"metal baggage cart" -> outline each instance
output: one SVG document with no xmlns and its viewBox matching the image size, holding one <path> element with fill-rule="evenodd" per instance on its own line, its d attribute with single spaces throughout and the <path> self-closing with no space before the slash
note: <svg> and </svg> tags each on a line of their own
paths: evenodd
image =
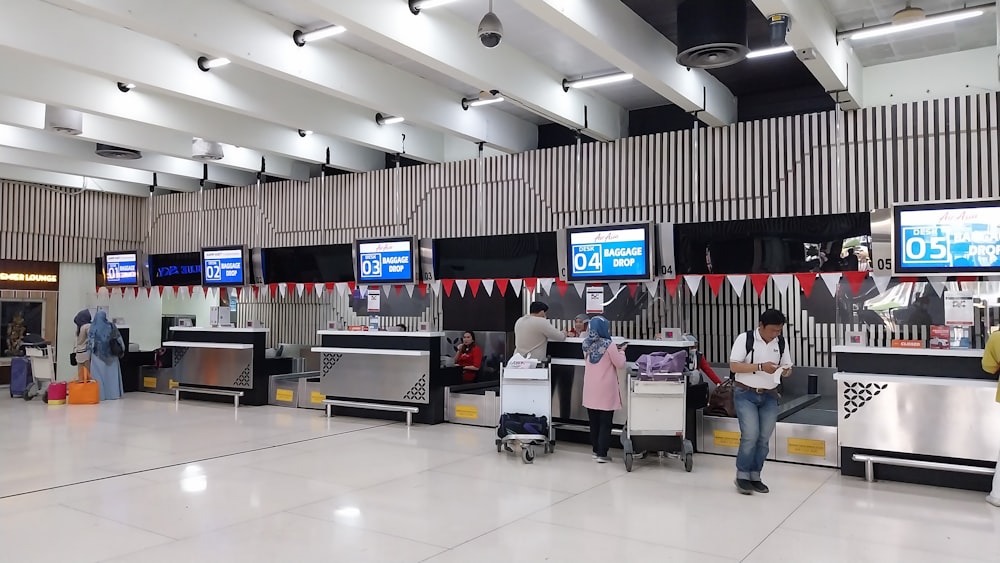
<svg viewBox="0 0 1000 563">
<path fill-rule="evenodd" d="M 551 373 L 548 364 L 537 367 L 509 367 L 502 364 L 500 374 L 500 415 L 507 414 L 528 414 L 538 417 L 545 417 L 548 428 L 548 434 L 512 434 L 497 438 L 495 442 L 498 453 L 502 451 L 514 453 L 516 449 L 520 449 L 523 463 L 532 464 L 535 457 L 534 446 L 542 445 L 546 454 L 554 452 L 555 444 L 551 408 Z M 500 424 L 498 420 L 498 435 L 500 430 Z"/>
<path fill-rule="evenodd" d="M 32 371 L 32 380 L 28 384 L 23 396 L 24 400 L 29 401 L 40 394 L 47 403 L 48 386 L 55 380 L 55 355 L 53 346 L 43 345 L 24 345 L 25 354 L 30 360 Z"/>
<path fill-rule="evenodd" d="M 620 439 L 624 449 L 625 469 L 631 473 L 636 456 L 642 459 L 652 452 L 664 457 L 683 459 L 685 470 L 689 472 L 693 469 L 693 444 L 686 439 L 687 375 L 682 373 L 642 373 L 632 372 L 629 377 L 627 399 L 628 417 Z"/>
</svg>

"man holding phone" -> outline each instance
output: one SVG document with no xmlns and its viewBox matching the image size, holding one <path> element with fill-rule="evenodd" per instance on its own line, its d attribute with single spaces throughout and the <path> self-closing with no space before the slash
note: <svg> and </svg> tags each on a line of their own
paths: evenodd
<svg viewBox="0 0 1000 563">
<path fill-rule="evenodd" d="M 737 473 L 735 484 L 739 493 L 746 495 L 757 493 L 769 493 L 769 488 L 761 481 L 761 472 L 769 450 L 769 441 L 776 425 L 778 410 L 778 388 L 781 378 L 791 375 L 792 363 L 782 332 L 787 318 L 779 311 L 770 309 L 761 314 L 757 329 L 740 334 L 734 342 L 730 358 L 730 370 L 735 383 L 734 404 L 741 432 L 740 443 L 736 461 Z"/>
</svg>

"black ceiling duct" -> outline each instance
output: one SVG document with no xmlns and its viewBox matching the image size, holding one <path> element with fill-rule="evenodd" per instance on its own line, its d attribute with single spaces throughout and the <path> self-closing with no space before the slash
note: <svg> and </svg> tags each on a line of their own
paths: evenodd
<svg viewBox="0 0 1000 563">
<path fill-rule="evenodd" d="M 142 158 L 141 152 L 137 150 L 113 146 L 107 144 L 97 143 L 95 152 L 97 155 L 105 158 L 121 160 L 134 160 Z"/>
<path fill-rule="evenodd" d="M 686 67 L 711 69 L 729 66 L 744 60 L 749 50 L 747 46 L 747 8 L 745 0 L 684 0 L 677 8 L 678 48 L 677 62 Z"/>
</svg>

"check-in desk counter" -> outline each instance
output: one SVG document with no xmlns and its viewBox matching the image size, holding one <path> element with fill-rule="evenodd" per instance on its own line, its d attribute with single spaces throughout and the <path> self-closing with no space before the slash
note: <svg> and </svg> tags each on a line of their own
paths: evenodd
<svg viewBox="0 0 1000 563">
<path fill-rule="evenodd" d="M 265 354 L 269 330 L 265 328 L 228 328 L 170 327 L 171 340 L 164 342 L 163 346 L 172 349 L 173 365 L 171 372 L 173 385 L 244 391 L 241 404 L 260 406 L 267 404 L 269 376 L 289 372 L 291 365 L 290 359 L 266 359 Z M 190 398 L 227 401 L 227 398 L 218 398 L 210 395 L 192 394 Z"/>
<path fill-rule="evenodd" d="M 426 424 L 437 424 L 445 421 L 444 388 L 448 383 L 440 365 L 443 332 L 367 332 L 324 330 L 319 332 L 321 346 L 312 349 L 321 355 L 319 391 L 329 399 L 344 400 L 361 403 L 415 407 L 420 410 L 412 417 L 415 422 Z M 401 420 L 404 416 L 398 412 L 358 407 L 337 407 L 335 412 L 355 416 Z"/>
<path fill-rule="evenodd" d="M 551 365 L 553 401 L 552 409 L 553 419 L 560 431 L 570 431 L 589 432 L 589 419 L 588 414 L 582 403 L 585 362 L 583 358 L 582 343 L 584 339 L 571 337 L 562 342 L 548 342 L 548 349 Z M 657 352 L 665 352 L 672 353 L 687 349 L 691 344 L 686 341 L 642 340 L 630 340 L 626 352 L 626 358 L 631 366 L 641 355 Z M 621 410 L 616 411 L 613 420 L 614 433 L 618 433 L 627 420 L 627 378 L 619 378 L 621 396 L 623 405 Z M 617 337 L 613 339 L 617 344 L 626 340 Z M 561 435 L 560 439 L 567 439 Z"/>
<path fill-rule="evenodd" d="M 834 348 L 837 364 L 839 439 L 842 475 L 989 491 L 1000 442 L 1000 405 L 996 404 L 997 380 L 981 369 L 982 350 L 963 350 L 915 349 L 839 346 Z"/>
</svg>

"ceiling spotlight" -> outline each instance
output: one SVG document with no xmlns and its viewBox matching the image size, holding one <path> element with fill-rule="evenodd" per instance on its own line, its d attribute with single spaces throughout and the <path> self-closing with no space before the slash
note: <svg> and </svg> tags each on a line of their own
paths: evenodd
<svg viewBox="0 0 1000 563">
<path fill-rule="evenodd" d="M 478 97 L 464 98 L 462 100 L 462 106 L 464 110 L 468 110 L 470 107 L 474 107 L 492 104 L 504 101 L 505 98 L 502 96 L 498 90 L 492 90 L 490 91 L 481 91 Z"/>
<path fill-rule="evenodd" d="M 133 83 L 117 82 L 117 87 L 121 92 L 126 93 L 130 91 L 137 86 Z"/>
<path fill-rule="evenodd" d="M 338 25 L 332 25 L 307 32 L 305 32 L 299 29 L 295 30 L 292 35 L 293 41 L 300 47 L 304 46 L 306 43 L 331 37 L 342 33 L 346 31 L 345 27 Z"/>
<path fill-rule="evenodd" d="M 424 9 L 431 9 L 455 2 L 456 0 L 408 0 L 409 9 L 414 15 L 419 14 L 420 11 Z"/>
<path fill-rule="evenodd" d="M 212 69 L 230 64 L 231 61 L 227 58 L 209 58 L 204 56 L 198 57 L 197 63 L 200 70 L 207 72 Z"/>
<path fill-rule="evenodd" d="M 794 50 L 792 46 L 786 45 L 770 48 L 754 50 L 749 52 L 745 58 L 749 59 L 772 56 L 780 54 L 792 52 Z"/>
<path fill-rule="evenodd" d="M 917 8 L 907 8 L 894 15 L 892 23 L 883 24 L 855 30 L 842 32 L 837 34 L 838 38 L 848 38 L 852 40 L 861 40 L 884 36 L 969 19 L 983 15 L 986 11 L 981 7 L 954 10 L 930 16 L 922 17 L 922 11 Z"/>
<path fill-rule="evenodd" d="M 402 123 L 405 119 L 399 116 L 393 116 L 386 114 L 381 113 L 377 113 L 375 118 L 378 125 L 389 125 L 393 124 Z"/>
<path fill-rule="evenodd" d="M 298 129 L 298 134 L 299 136 L 304 138 L 305 137 L 313 134 L 313 131 L 311 130 Z"/>
<path fill-rule="evenodd" d="M 563 90 L 567 92 L 571 88 L 585 88 L 609 84 L 633 79 L 633 74 L 627 73 L 617 73 L 587 78 L 583 78 L 574 80 L 564 79 L 562 83 Z"/>
</svg>

